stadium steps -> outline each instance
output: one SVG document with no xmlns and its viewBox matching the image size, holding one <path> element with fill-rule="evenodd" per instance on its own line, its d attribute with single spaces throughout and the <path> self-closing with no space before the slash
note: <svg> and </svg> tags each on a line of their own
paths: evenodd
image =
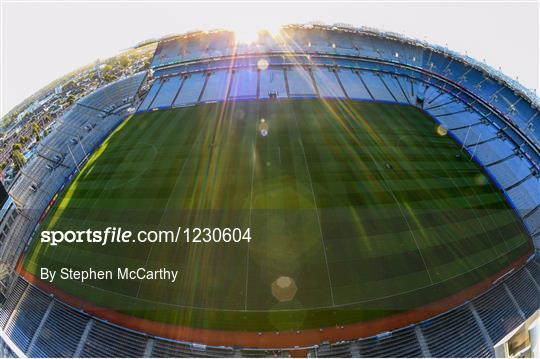
<svg viewBox="0 0 540 359">
<path fill-rule="evenodd" d="M 8 298 L 4 304 L 3 303 L 2 309 L 0 313 L 0 327 L 4 328 L 14 310 L 18 305 L 19 302 L 25 291 L 28 286 L 28 284 L 25 280 L 20 277 L 18 277 Z"/>
<path fill-rule="evenodd" d="M 522 318 L 502 285 L 498 285 L 490 290 L 487 294 L 475 299 L 472 303 L 481 319 L 492 341 L 495 343 L 499 342 L 506 334 L 516 327 L 522 322 Z"/>
<path fill-rule="evenodd" d="M 507 141 L 503 141 L 497 138 L 493 140 L 476 145 L 468 147 L 468 151 L 473 154 L 479 159 L 481 163 L 491 163 L 508 156 L 512 154 L 514 149 Z"/>
<path fill-rule="evenodd" d="M 392 93 L 388 89 L 385 84 L 381 80 L 381 74 L 369 71 L 365 71 L 360 74 L 360 76 L 363 82 L 374 100 L 393 102 L 397 102 Z"/>
<path fill-rule="evenodd" d="M 317 348 L 316 353 L 316 357 L 330 357 L 328 358 L 335 357 L 353 357 L 350 347 L 351 347 L 351 342 L 341 342 L 343 343 L 327 344 L 322 344 Z"/>
<path fill-rule="evenodd" d="M 379 79 L 383 85 L 384 87 L 391 96 L 395 102 L 400 103 L 408 103 L 407 99 L 404 97 L 401 91 L 398 86 L 395 85 L 392 81 L 392 77 L 389 76 L 384 74 L 378 74 Z"/>
<path fill-rule="evenodd" d="M 425 321 L 420 324 L 422 331 L 430 352 L 433 357 L 490 357 L 494 354 L 482 337 L 481 332 L 476 322 L 472 313 L 465 305 L 432 319 Z"/>
<path fill-rule="evenodd" d="M 510 198 L 523 219 L 527 219 L 528 217 L 533 215 L 540 207 L 540 197 L 537 196 L 539 185 L 539 180 L 536 178 L 530 178 L 524 182 L 517 187 L 516 187 L 506 192 Z"/>
<path fill-rule="evenodd" d="M 110 114 L 110 112 L 97 108 L 96 108 L 92 106 L 81 103 L 77 103 L 76 106 L 78 106 L 86 108 L 90 110 L 96 111 L 98 113 L 103 113 Z"/>
<path fill-rule="evenodd" d="M 146 71 L 145 71 L 117 80 L 100 88 L 78 101 L 78 105 L 101 112 L 110 113 L 114 112 L 114 109 L 126 103 L 126 101 L 132 101 L 136 96 L 139 89 L 146 77 Z"/>
<path fill-rule="evenodd" d="M 27 355 L 31 357 L 71 357 L 81 345 L 80 356 L 85 357 L 138 357 L 148 355 L 152 357 L 232 357 L 236 354 L 252 357 L 268 356 L 283 352 L 207 346 L 149 337 L 96 319 L 85 337 L 84 333 L 90 317 L 51 298 L 19 277 L 14 283 L 13 288 L 0 313 L 0 324 L 6 327 L 5 332 L 24 352 L 33 343 Z M 415 325 L 355 341 L 322 344 L 312 350 L 312 355 L 320 357 L 422 357 L 423 353 L 414 330 L 420 329 L 431 357 L 491 357 L 493 353 L 477 321 L 467 305 L 462 306 Z M 522 322 L 521 310 L 527 317 L 539 308 L 540 265 L 534 260 L 504 281 L 471 302 L 492 342 L 497 342 Z M 505 287 L 509 290 L 516 303 L 510 297 Z M 79 343 L 84 336 L 86 342 Z"/>
<path fill-rule="evenodd" d="M 395 76 L 395 80 L 399 87 L 399 88 L 409 104 L 414 105 L 415 102 L 411 92 L 408 91 L 407 82 L 406 84 L 407 81 L 404 77 L 400 76 Z"/>
<path fill-rule="evenodd" d="M 47 157 L 39 153 L 37 153 L 37 157 L 38 156 L 52 163 L 57 166 L 60 166 L 65 168 L 69 168 L 69 166 L 67 166 L 62 163 Z"/>
<path fill-rule="evenodd" d="M 36 340 L 35 344 L 27 354 L 31 357 L 73 357 L 74 355 L 89 318 L 77 311 L 57 301 L 55 301 L 47 319 Z"/>
<path fill-rule="evenodd" d="M 443 107 L 443 108 L 453 104 L 455 104 L 455 102 L 454 98 L 449 95 L 447 95 L 442 91 L 437 90 L 437 92 L 434 96 L 433 98 L 429 99 L 425 102 L 428 106 L 423 107 L 427 111 L 432 111 L 439 108 Z"/>
<path fill-rule="evenodd" d="M 506 284 L 512 293 L 520 308 L 527 318 L 531 316 L 534 312 L 540 308 L 540 292 L 532 281 L 532 279 L 528 274 L 524 268 L 512 276 L 506 281 Z M 531 268 L 531 265 L 527 266 Z"/>
<path fill-rule="evenodd" d="M 518 310 L 508 295 L 501 282 L 493 288 L 474 300 L 471 304 L 476 311 L 490 338 L 485 338 L 470 309 L 465 305 L 420 323 L 419 327 L 432 357 L 493 357 L 494 353 L 489 342 L 495 343 L 518 326 L 522 321 Z M 381 335 L 352 342 L 344 342 L 333 344 L 324 344 L 315 349 L 313 356 L 324 357 L 352 357 L 356 349 L 359 356 L 368 357 L 422 357 L 423 355 L 412 326 Z M 540 264 L 532 260 L 527 266 L 511 276 L 505 282 L 518 302 L 520 309 L 528 316 L 540 307 L 538 291 L 526 271 L 540 284 Z M 526 301 L 533 296 L 537 298 L 531 302 Z"/>
<path fill-rule="evenodd" d="M 540 204 L 539 204 L 536 206 L 531 210 L 524 215 L 523 218 L 526 219 L 530 217 L 536 212 L 540 209 Z"/>
<path fill-rule="evenodd" d="M 50 135 L 43 140 L 38 151 L 23 168 L 21 174 L 10 189 L 10 194 L 22 204 L 22 208 L 44 209 L 50 200 L 62 185 L 69 173 L 75 169 L 77 164 L 82 161 L 96 149 L 114 128 L 120 123 L 122 118 L 118 116 L 109 116 L 104 119 L 94 118 L 96 126 L 89 131 L 82 127 L 94 117 L 88 117 L 88 112 L 81 112 L 81 106 L 74 108 L 66 113 L 54 128 Z M 57 172 L 47 169 L 46 161 L 50 161 L 60 166 L 64 167 L 64 171 Z M 71 144 L 71 138 L 77 138 L 77 144 Z M 36 192 L 31 188 L 33 184 L 38 186 Z M 61 160 L 52 160 L 57 156 L 61 156 Z M 24 175 L 29 173 L 33 175 Z"/>
<path fill-rule="evenodd" d="M 26 352 L 30 344 L 35 333 L 38 328 L 47 309 L 52 300 L 52 298 L 33 286 L 29 286 L 19 303 L 19 307 L 13 313 L 4 330 L 5 332 L 21 350 L 21 351 Z"/>
<path fill-rule="evenodd" d="M 277 356 L 282 352 L 278 350 L 271 351 L 273 350 L 263 350 L 245 349 L 241 349 L 237 352 L 241 358 L 242 357 L 254 358 L 263 357 L 273 357 Z"/>
<path fill-rule="evenodd" d="M 520 185 L 534 176 L 533 173 L 529 173 L 527 176 L 521 179 L 507 187 L 504 188 L 505 192 L 506 191 L 510 190 Z"/>
<path fill-rule="evenodd" d="M 538 261 L 538 259 L 534 259 L 536 260 L 531 261 L 527 268 L 538 287 L 540 287 L 540 263 L 536 262 Z"/>
<path fill-rule="evenodd" d="M 496 178 L 503 188 L 507 189 L 511 186 L 517 183 L 521 183 L 520 179 L 527 178 L 531 173 L 530 168 L 530 163 L 526 160 L 517 156 L 510 155 L 507 159 L 501 162 L 488 166 L 488 171 Z"/>
<path fill-rule="evenodd" d="M 96 320 L 93 325 L 89 333 L 81 353 L 81 357 L 142 357 L 145 352 L 147 337 L 141 334 L 125 330 L 125 329 Z"/>
<path fill-rule="evenodd" d="M 188 343 L 175 342 L 163 339 L 155 339 L 151 357 L 233 357 L 233 348 L 222 348 L 210 347 L 201 345 L 201 346 Z"/>
<path fill-rule="evenodd" d="M 368 338 L 358 341 L 358 346 L 359 352 L 362 357 L 422 357 L 422 352 L 415 333 L 414 327 L 410 326 L 399 330 Z"/>
<path fill-rule="evenodd" d="M 506 161 L 516 156 L 514 153 L 511 154 L 503 158 L 497 160 L 493 162 L 487 164 L 486 163 L 484 167 L 489 168 L 489 167 L 497 165 Z"/>
</svg>

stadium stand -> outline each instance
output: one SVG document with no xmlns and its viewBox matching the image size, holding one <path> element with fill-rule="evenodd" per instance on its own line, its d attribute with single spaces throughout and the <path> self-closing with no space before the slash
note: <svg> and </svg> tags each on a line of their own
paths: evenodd
<svg viewBox="0 0 540 359">
<path fill-rule="evenodd" d="M 312 79 L 311 70 L 312 69 L 295 66 L 285 72 L 289 90 L 290 97 L 312 97 L 317 95 L 317 90 Z"/>
<path fill-rule="evenodd" d="M 371 95 L 366 88 L 364 83 L 361 81 L 359 81 L 359 75 L 357 71 L 343 70 L 338 73 L 339 78 L 342 84 L 347 97 L 347 98 L 357 100 L 371 100 L 372 96 Z"/>
<path fill-rule="evenodd" d="M 96 150 L 110 132 L 119 125 L 126 114 L 121 108 L 137 105 L 137 94 L 142 82 L 147 77 L 144 72 L 117 81 L 98 90 L 82 99 L 57 120 L 50 134 L 43 139 L 38 145 L 36 153 L 21 170 L 9 191 L 21 213 L 15 220 L 10 237 L 9 250 L 3 250 L 4 256 L 9 256 L 12 267 L 16 266 L 16 260 L 26 245 L 26 241 L 39 221 L 41 217 L 55 195 L 66 185 L 92 152 Z M 115 109 L 118 113 L 106 112 Z"/>
<path fill-rule="evenodd" d="M 361 356 L 368 357 L 418 357 L 422 356 L 422 350 L 417 340 L 416 334 L 413 325 L 396 331 L 383 333 L 373 337 L 362 340 L 357 343 L 358 350 Z"/>
<path fill-rule="evenodd" d="M 229 95 L 229 99 L 253 99 L 257 98 L 258 72 L 253 69 L 239 69 L 233 73 L 233 76 Z"/>
<path fill-rule="evenodd" d="M 229 86 L 230 82 L 230 72 L 226 71 L 216 71 L 216 72 L 207 74 L 207 80 L 205 86 L 205 91 L 201 94 L 200 101 L 204 102 L 223 101 L 226 99 Z"/>
<path fill-rule="evenodd" d="M 40 326 L 42 318 L 45 316 L 51 303 L 51 298 L 32 286 L 29 286 L 19 302 L 17 309 L 13 312 L 4 329 L 5 333 L 12 338 L 14 342 L 22 351 L 27 352 L 32 342 L 33 335 Z"/>
<path fill-rule="evenodd" d="M 508 332 L 508 328 L 513 328 L 520 324 L 522 318 L 519 313 L 519 310 L 514 304 L 503 286 L 500 285 L 487 292 L 492 295 L 486 295 L 476 299 L 472 302 L 488 333 L 492 341 L 495 343 L 504 337 Z"/>
<path fill-rule="evenodd" d="M 206 75 L 203 73 L 196 73 L 185 79 L 185 82 L 175 100 L 173 106 L 180 106 L 192 104 L 198 102 L 201 95 L 202 90 L 206 80 Z"/>
<path fill-rule="evenodd" d="M 22 208 L 43 209 L 65 180 L 78 166 L 80 162 L 84 160 L 121 121 L 122 116 L 107 112 L 117 107 L 133 101 L 146 75 L 144 72 L 117 81 L 104 87 L 82 99 L 58 120 L 51 134 L 45 138 L 39 145 L 37 153 L 21 171 L 20 180 L 16 181 L 10 190 L 10 194 L 18 201 Z M 32 202 L 32 206 L 26 205 Z M 39 197 L 39 201 L 34 199 Z M 43 192 L 44 196 L 39 195 Z"/>
<path fill-rule="evenodd" d="M 143 71 L 128 77 L 122 78 L 101 88 L 82 99 L 78 103 L 79 106 L 88 107 L 89 109 L 93 109 L 110 113 L 117 108 L 127 104 L 133 102 L 136 94 L 146 76 L 146 72 Z"/>
<path fill-rule="evenodd" d="M 509 279 L 506 283 L 511 293 L 520 293 L 520 295 L 514 297 L 518 304 L 525 317 L 530 317 L 540 306 L 540 297 L 534 285 L 531 285 L 530 281 L 531 279 L 529 275 L 526 270 L 524 270 L 517 273 Z"/>
<path fill-rule="evenodd" d="M 259 95 L 261 99 L 267 99 L 272 97 L 279 98 L 287 97 L 287 91 L 285 82 L 284 71 L 280 69 L 269 69 L 269 70 L 261 72 L 260 78 L 260 82 L 259 86 L 260 88 Z"/>
<path fill-rule="evenodd" d="M 151 105 L 154 108 L 171 107 L 172 104 L 180 88 L 183 80 L 179 77 L 172 77 L 170 78 L 165 78 L 162 82 L 159 88 L 159 92 L 157 93 Z"/>
<path fill-rule="evenodd" d="M 324 343 L 308 349 L 311 357 L 426 357 L 494 357 L 493 345 L 519 325 L 524 318 L 538 308 L 540 295 L 540 266 L 537 259 L 529 261 L 527 265 L 509 276 L 485 293 L 471 301 L 438 316 L 408 327 L 382 333 L 376 336 L 337 343 Z M 0 326 L 11 339 L 30 357 L 42 357 L 46 356 L 63 357 L 79 356 L 84 357 L 216 357 L 287 355 L 287 350 L 256 349 L 206 346 L 201 344 L 181 342 L 150 336 L 123 328 L 78 311 L 45 294 L 19 276 L 0 312 Z M 532 302 L 526 298 L 535 298 Z"/>
<path fill-rule="evenodd" d="M 531 175 L 530 165 L 527 161 L 520 157 L 516 156 L 512 154 L 507 157 L 507 159 L 501 162 L 497 162 L 493 165 L 489 167 L 492 174 L 496 177 L 503 188 L 507 188 L 512 186 Z"/>
<path fill-rule="evenodd" d="M 492 350 L 484 340 L 472 313 L 467 307 L 460 307 L 445 314 L 432 319 L 421 324 L 423 335 L 429 348 L 430 354 L 434 357 L 488 357 L 493 354 Z"/>
<path fill-rule="evenodd" d="M 142 357 L 145 352 L 147 338 L 140 334 L 129 331 L 101 321 L 94 321 L 88 334 L 87 339 L 80 354 L 81 357 Z M 111 341 L 109 338 L 115 338 Z"/>
<path fill-rule="evenodd" d="M 155 97 L 159 91 L 161 85 L 161 81 L 155 81 L 149 91 L 146 95 L 145 98 L 139 107 L 139 110 L 148 110 L 150 107 Z"/>
<path fill-rule="evenodd" d="M 393 102 L 396 102 L 391 93 L 384 85 L 380 77 L 380 74 L 369 71 L 364 71 L 359 76 L 361 80 L 374 100 Z"/>
<path fill-rule="evenodd" d="M 71 357 L 75 355 L 79 342 L 79 338 L 83 335 L 89 319 L 79 312 L 57 301 L 53 301 L 51 309 L 46 320 L 43 325 L 39 334 L 35 339 L 35 344 L 28 351 L 30 357 Z"/>
<path fill-rule="evenodd" d="M 235 47 L 233 34 L 229 32 L 194 33 L 166 38 L 160 41 L 151 65 L 154 71 L 151 87 L 138 108 L 138 112 L 217 101 L 248 99 L 278 100 L 284 98 L 313 97 L 394 102 L 413 105 L 425 110 L 460 144 L 467 160 L 476 160 L 500 186 L 535 241 L 536 249 L 540 248 L 540 132 L 539 100 L 532 93 L 513 80 L 477 61 L 444 48 L 392 33 L 346 26 L 294 25 L 281 30 L 286 36 L 278 40 L 261 35 L 258 46 Z M 368 356 L 391 357 L 450 357 L 461 356 L 494 357 L 493 346 L 540 308 L 540 269 L 537 257 L 507 276 L 486 292 L 470 301 L 428 320 L 371 337 L 336 343 L 323 343 L 309 348 L 309 356 L 332 357 Z M 268 349 L 215 347 L 154 337 L 119 327 L 78 311 L 45 294 L 21 278 L 17 278 L 0 312 L 0 326 L 11 340 L 28 356 L 134 357 L 263 356 L 277 353 Z M 68 182 L 79 166 L 123 120 L 125 113 L 116 113 L 128 105 L 137 105 L 137 92 L 147 78 L 146 73 L 139 73 L 99 89 L 79 102 L 58 121 L 53 132 L 42 141 L 36 154 L 23 169 L 9 192 L 26 212 L 16 219 L 23 245 L 53 196 Z M 235 60 L 225 59 L 236 52 L 253 58 Z M 257 60 L 262 58 L 269 64 L 266 70 L 257 69 Z"/>
<path fill-rule="evenodd" d="M 334 69 L 330 68 L 320 68 L 318 67 L 313 69 L 313 74 L 314 82 L 320 85 L 318 88 L 319 93 L 321 97 L 332 98 L 345 98 L 345 94 L 336 76 Z"/>
<path fill-rule="evenodd" d="M 321 97 L 393 102 L 420 106 L 440 123 L 463 147 L 471 159 L 475 159 L 500 185 L 526 224 L 531 235 L 537 230 L 540 222 L 540 212 L 533 212 L 540 203 L 538 193 L 540 186 L 539 178 L 533 174 L 540 168 L 540 158 L 526 143 L 507 123 L 524 124 L 525 119 L 531 117 L 532 108 L 489 77 L 472 75 L 477 69 L 467 68 L 456 59 L 430 51 L 422 64 L 431 71 L 438 70 L 454 81 L 470 83 L 464 76 L 481 83 L 481 92 L 489 101 L 485 104 L 461 88 L 439 79 L 429 73 L 418 73 L 412 76 L 412 71 L 394 67 L 383 68 L 386 64 L 377 65 L 350 61 L 334 60 L 334 64 L 341 68 L 338 72 L 331 66 L 317 64 L 313 57 L 311 66 L 292 66 L 281 58 L 272 58 L 269 69 L 257 72 L 256 64 L 250 69 L 243 68 L 232 73 L 228 70 L 220 70 L 220 64 L 216 63 L 215 71 L 192 73 L 157 79 L 139 110 L 169 107 L 174 92 L 178 91 L 172 106 L 185 106 L 202 102 L 225 101 L 228 92 L 231 100 L 245 98 L 255 99 Z M 389 49 L 390 42 L 371 39 L 375 53 L 390 61 L 395 62 L 402 59 L 403 50 Z M 507 105 L 500 109 L 491 107 L 496 99 L 501 104 L 521 103 L 522 112 L 521 119 L 505 117 L 500 114 L 509 113 Z M 318 49 L 322 51 L 327 41 L 322 41 L 319 33 L 312 41 L 306 50 Z M 505 165 L 505 161 L 514 157 L 520 158 L 519 172 L 500 170 L 506 166 L 512 166 L 518 162 L 516 158 Z M 246 88 L 240 92 L 237 77 L 248 81 Z M 298 44 L 307 44 L 302 37 L 308 35 L 304 32 Z"/>
<path fill-rule="evenodd" d="M 4 328 L 12 313 L 18 305 L 19 300 L 22 296 L 26 289 L 28 285 L 28 283 L 19 277 L 15 282 L 11 291 L 11 294 L 4 304 L 1 311 L 0 316 L 0 327 Z"/>
<path fill-rule="evenodd" d="M 177 342 L 161 339 L 156 339 L 153 346 L 152 357 L 233 357 L 234 351 L 232 348 L 220 347 L 208 347 L 204 345 L 199 345 L 191 343 L 185 343 Z"/>
</svg>

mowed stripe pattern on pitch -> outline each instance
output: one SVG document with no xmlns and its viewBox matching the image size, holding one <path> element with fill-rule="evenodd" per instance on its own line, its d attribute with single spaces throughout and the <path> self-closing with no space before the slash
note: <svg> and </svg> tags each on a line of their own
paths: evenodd
<svg viewBox="0 0 540 359">
<path fill-rule="evenodd" d="M 105 307 L 157 321 L 200 327 L 248 330 L 296 329 L 354 322 L 378 318 L 416 308 L 476 284 L 530 251 L 530 242 L 520 222 L 497 189 L 450 137 L 437 135 L 435 121 L 416 108 L 397 105 L 335 101 L 297 100 L 234 102 L 160 111 L 133 116 L 107 139 L 55 205 L 41 229 L 101 229 L 112 226 L 133 230 L 173 229 L 181 227 L 251 227 L 252 243 L 224 244 L 133 244 L 98 246 L 88 244 L 51 247 L 35 241 L 26 258 L 25 268 L 36 275 L 40 266 L 109 269 L 121 266 L 180 269 L 178 282 L 141 281 L 57 282 L 60 289 Z M 271 284 L 283 275 L 294 279 L 297 289 L 293 299 L 281 302 L 272 294 Z"/>
</svg>

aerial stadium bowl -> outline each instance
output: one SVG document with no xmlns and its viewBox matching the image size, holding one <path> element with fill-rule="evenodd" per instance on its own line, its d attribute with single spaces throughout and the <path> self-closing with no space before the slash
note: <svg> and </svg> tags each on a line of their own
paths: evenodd
<svg viewBox="0 0 540 359">
<path fill-rule="evenodd" d="M 102 246 L 86 243 L 64 243 L 54 247 L 34 239 L 20 262 L 19 273 L 29 282 L 60 300 L 93 316 L 149 336 L 216 346 L 251 348 L 298 348 L 374 336 L 426 321 L 478 297 L 515 272 L 525 274 L 529 294 L 502 291 L 521 306 L 522 319 L 538 308 L 538 264 L 531 257 L 539 240 L 540 208 L 538 98 L 500 73 L 454 52 L 392 33 L 345 26 L 295 25 L 282 28 L 278 34 L 262 32 L 252 44 L 236 44 L 233 32 L 221 31 L 173 36 L 160 40 L 151 65 L 150 86 L 135 114 L 126 118 L 102 143 L 59 196 L 38 229 L 37 237 L 42 230 L 104 230 L 111 226 L 134 232 L 183 229 L 178 243 L 117 243 Z M 51 284 L 38 279 L 42 267 L 104 270 L 121 268 L 180 271 L 177 280 L 60 280 Z M 185 228 L 238 228 L 242 234 L 237 242 L 216 241 L 216 231 L 209 243 L 186 243 Z M 489 326 L 477 338 L 491 344 L 490 354 L 501 333 Z M 470 318 L 469 322 L 483 319 L 483 312 Z M 428 351 L 420 345 L 418 356 Z"/>
</svg>

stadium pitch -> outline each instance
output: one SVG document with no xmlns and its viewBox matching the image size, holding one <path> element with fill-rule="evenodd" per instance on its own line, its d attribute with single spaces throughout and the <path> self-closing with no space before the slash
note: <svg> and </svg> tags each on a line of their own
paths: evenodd
<svg viewBox="0 0 540 359">
<path fill-rule="evenodd" d="M 56 202 L 39 230 L 100 230 L 115 227 L 136 232 L 173 231 L 177 228 L 250 228 L 249 239 L 226 243 L 186 243 L 185 238 L 174 243 L 62 243 L 54 247 L 34 239 L 24 259 L 24 270 L 37 277 L 42 267 L 117 271 L 117 267 L 179 270 L 175 283 L 140 279 L 121 280 L 55 281 L 55 288 L 103 308 L 153 321 L 196 328 L 250 331 L 296 330 L 370 321 L 416 309 L 456 294 L 493 276 L 533 250 L 522 224 L 501 193 L 455 141 L 439 129 L 433 119 L 420 110 L 410 106 L 345 101 L 285 100 L 218 103 L 139 114 L 128 118 L 102 145 Z"/>
</svg>

